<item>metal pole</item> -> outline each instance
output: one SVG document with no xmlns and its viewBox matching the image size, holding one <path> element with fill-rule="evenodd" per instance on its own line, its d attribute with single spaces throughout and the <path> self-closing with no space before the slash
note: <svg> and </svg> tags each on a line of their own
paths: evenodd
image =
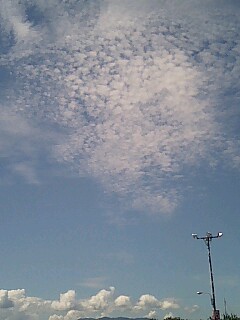
<svg viewBox="0 0 240 320">
<path fill-rule="evenodd" d="M 214 238 L 218 238 L 222 236 L 224 234 L 221 232 L 217 232 L 219 233 L 215 236 L 214 236 L 209 232 L 208 231 L 205 237 L 198 237 L 198 235 L 196 234 L 192 234 L 193 238 L 195 239 L 199 239 L 204 240 L 206 245 L 207 245 L 208 250 L 208 254 L 209 268 L 210 274 L 211 292 L 211 302 L 213 310 L 212 316 L 212 320 L 220 320 L 220 314 L 216 307 L 215 293 L 214 284 L 213 274 L 211 256 L 210 241 Z"/>
<path fill-rule="evenodd" d="M 211 288 L 212 294 L 211 301 L 213 309 L 214 315 L 216 314 L 216 303 L 215 296 L 214 281 L 213 276 L 212 263 L 211 258 L 210 241 L 211 239 L 208 237 L 207 236 L 205 240 L 208 250 L 208 256 L 209 264 L 210 278 Z"/>
</svg>

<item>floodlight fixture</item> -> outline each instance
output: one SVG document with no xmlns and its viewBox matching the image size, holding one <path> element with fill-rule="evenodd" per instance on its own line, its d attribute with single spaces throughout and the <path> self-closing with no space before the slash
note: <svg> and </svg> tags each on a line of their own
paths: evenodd
<svg viewBox="0 0 240 320">
<path fill-rule="evenodd" d="M 198 238 L 197 234 L 193 233 L 192 236 L 194 239 L 198 239 Z"/>
</svg>

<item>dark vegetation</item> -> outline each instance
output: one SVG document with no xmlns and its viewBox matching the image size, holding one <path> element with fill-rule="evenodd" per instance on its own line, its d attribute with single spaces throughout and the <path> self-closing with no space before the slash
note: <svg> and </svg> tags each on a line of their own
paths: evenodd
<svg viewBox="0 0 240 320">
<path fill-rule="evenodd" d="M 152 319 L 146 318 L 135 318 L 119 317 L 115 318 L 107 317 L 104 317 L 100 318 L 96 318 L 98 319 L 92 318 L 81 318 L 77 320 L 158 320 L 153 318 Z M 223 316 L 222 314 L 221 320 L 240 320 L 240 318 L 238 315 L 234 314 L 224 314 Z M 187 319 L 183 319 L 179 317 L 167 317 L 169 318 L 165 318 L 165 320 L 189 320 Z M 209 320 L 211 320 L 210 316 L 208 319 Z M 203 320 L 202 318 L 201 320 Z"/>
<path fill-rule="evenodd" d="M 227 315 L 223 315 L 222 319 L 225 320 L 240 320 L 240 317 L 238 315 L 232 314 L 225 314 Z"/>
<path fill-rule="evenodd" d="M 221 320 L 240 320 L 240 317 L 238 315 L 234 314 L 224 314 L 223 316 L 222 314 Z M 187 319 L 183 319 L 179 317 L 167 317 L 169 318 L 165 318 L 165 320 L 189 320 Z M 211 319 L 210 316 L 208 319 L 212 320 Z M 156 319 L 152 319 L 150 320 L 154 320 Z"/>
</svg>

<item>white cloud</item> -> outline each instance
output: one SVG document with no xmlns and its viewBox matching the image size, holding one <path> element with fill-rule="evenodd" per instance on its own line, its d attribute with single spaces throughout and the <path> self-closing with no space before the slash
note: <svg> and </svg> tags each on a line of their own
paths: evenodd
<svg viewBox="0 0 240 320">
<path fill-rule="evenodd" d="M 186 307 L 185 310 L 186 311 L 191 314 L 192 313 L 196 312 L 201 308 L 197 305 L 194 305 L 190 307 Z"/>
<path fill-rule="evenodd" d="M 152 319 L 156 319 L 158 315 L 156 311 L 150 311 L 146 317 Z"/>
<path fill-rule="evenodd" d="M 64 140 L 52 149 L 57 160 L 73 167 L 77 174 L 93 176 L 109 193 L 114 192 L 124 199 L 124 203 L 132 208 L 152 212 L 171 213 L 178 205 L 184 193 L 184 186 L 188 185 L 189 171 L 196 172 L 202 164 L 212 171 L 212 166 L 223 161 L 231 162 L 234 167 L 239 168 L 239 137 L 231 133 L 225 123 L 224 102 L 228 96 L 229 113 L 232 109 L 229 100 L 237 105 L 239 82 L 239 50 L 238 31 L 235 27 L 238 16 L 233 12 L 230 20 L 225 10 L 208 8 L 209 4 L 199 7 L 196 1 L 176 5 L 176 1 L 155 1 L 150 4 L 146 1 L 114 3 L 110 1 L 85 3 L 74 1 L 70 3 L 54 1 L 49 3 L 35 0 L 32 2 L 43 17 L 38 26 L 42 41 L 30 53 L 27 43 L 25 47 L 26 59 L 22 59 L 24 47 L 18 57 L 16 50 L 6 58 L 22 89 L 10 99 L 14 110 L 29 118 L 36 119 L 42 123 L 63 128 L 67 134 Z M 12 0 L 5 10 L 4 25 L 15 29 L 19 39 L 35 31 L 26 17 L 25 12 L 29 4 L 26 0 L 19 6 Z M 206 24 L 202 23 L 201 16 L 205 16 Z M 15 25 L 11 17 L 14 10 L 14 17 Z"/>
<path fill-rule="evenodd" d="M 53 315 L 49 317 L 49 320 L 64 320 L 64 317 L 63 316 Z"/>
<path fill-rule="evenodd" d="M 27 297 L 24 289 L 18 289 L 16 290 L 1 290 L 1 296 L 5 302 L 5 307 L 2 306 L 0 309 L 0 318 L 4 320 L 13 320 L 18 319 L 23 320 L 34 319 L 38 320 L 41 316 L 49 313 L 51 309 L 50 306 L 50 301 L 35 297 Z"/>
<path fill-rule="evenodd" d="M 144 309 L 148 307 L 157 307 L 159 306 L 159 302 L 154 296 L 147 294 L 146 295 L 142 295 L 139 300 L 138 305 L 140 308 Z"/>
<path fill-rule="evenodd" d="M 121 308 L 127 309 L 131 307 L 131 302 L 130 297 L 122 295 L 118 297 L 117 297 L 114 302 L 115 306 Z"/>
<path fill-rule="evenodd" d="M 13 166 L 13 170 L 21 176 L 25 178 L 28 183 L 35 184 L 39 183 L 39 181 L 36 175 L 36 173 L 33 167 L 31 162 L 24 162 L 16 164 Z"/>
<path fill-rule="evenodd" d="M 144 294 L 146 295 L 142 295 L 139 300 L 135 307 L 136 312 L 138 310 L 154 309 L 154 308 L 163 310 L 170 309 L 177 309 L 179 308 L 179 304 L 177 303 L 175 299 L 171 298 L 160 301 L 155 297 L 149 294 Z"/>
<path fill-rule="evenodd" d="M 116 291 L 114 287 L 110 287 L 109 289 L 102 289 L 94 295 L 84 299 L 78 299 L 75 290 L 68 290 L 67 292 L 60 294 L 59 300 L 46 300 L 36 297 L 27 296 L 25 289 L 7 290 L 0 290 L 0 316 L 1 320 L 30 319 L 34 319 L 38 320 L 42 319 L 57 320 L 71 320 L 86 317 L 94 317 L 123 315 L 127 315 L 131 317 L 135 317 L 136 313 L 141 317 L 147 314 L 149 318 L 153 317 L 163 310 L 171 310 L 181 308 L 174 299 L 167 299 L 159 300 L 155 297 L 149 294 L 142 294 L 138 301 L 134 302 L 130 296 L 124 295 L 116 296 Z"/>
<path fill-rule="evenodd" d="M 174 314 L 171 312 L 167 313 L 164 317 L 164 319 L 173 318 L 174 318 Z"/>
<path fill-rule="evenodd" d="M 41 35 L 37 29 L 33 27 L 31 23 L 28 20 L 25 11 L 25 7 L 24 2 L 20 2 L 16 0 L 11 0 L 7 1 L 0 1 L 0 23 L 2 27 L 5 37 L 9 43 L 14 42 L 13 55 L 22 56 L 22 57 L 29 54 L 34 50 L 34 46 L 41 41 Z"/>
<path fill-rule="evenodd" d="M 8 291 L 9 297 L 10 297 L 14 300 L 18 300 L 16 301 L 20 300 L 25 299 L 25 289 L 15 289 L 17 290 L 12 290 Z"/>
<path fill-rule="evenodd" d="M 9 298 L 8 291 L 6 290 L 0 290 L 0 308 L 12 308 L 14 305 L 13 301 L 10 299 Z"/>
<path fill-rule="evenodd" d="M 40 182 L 39 174 L 40 159 L 44 154 L 47 155 L 54 144 L 59 140 L 61 136 L 48 128 L 43 129 L 37 122 L 27 119 L 19 113 L 15 113 L 5 105 L 0 105 L 0 144 L 1 160 L 7 163 L 4 174 L 4 180 L 9 182 L 13 180 L 15 176 L 23 178 L 27 183 L 36 184 Z"/>
<path fill-rule="evenodd" d="M 58 301 L 53 301 L 51 305 L 53 309 L 61 311 L 62 310 L 69 310 L 74 308 L 76 304 L 76 298 L 75 291 L 73 290 L 69 290 L 68 292 L 61 294 L 60 295 L 60 300 Z"/>
<path fill-rule="evenodd" d="M 90 299 L 81 301 L 80 305 L 81 305 L 83 309 L 88 310 L 88 312 L 95 314 L 100 312 L 102 316 L 106 314 L 107 310 L 109 312 L 111 310 L 112 304 L 112 300 L 115 289 L 114 287 L 110 287 L 110 290 L 101 289 L 96 295 L 91 297 Z"/>
<path fill-rule="evenodd" d="M 160 302 L 160 306 L 162 310 L 171 309 L 177 309 L 179 308 L 179 304 L 174 300 L 176 299 L 165 299 L 165 300 Z"/>
<path fill-rule="evenodd" d="M 64 318 L 64 320 L 75 320 L 81 318 L 83 314 L 81 311 L 75 310 L 72 310 L 68 311 L 68 312 Z"/>
</svg>

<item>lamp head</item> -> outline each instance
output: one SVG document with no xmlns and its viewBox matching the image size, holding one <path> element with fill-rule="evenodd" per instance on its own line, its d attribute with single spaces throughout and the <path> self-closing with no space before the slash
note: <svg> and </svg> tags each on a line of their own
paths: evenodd
<svg viewBox="0 0 240 320">
<path fill-rule="evenodd" d="M 192 235 L 193 239 L 197 239 L 198 237 L 198 235 L 193 233 Z"/>
<path fill-rule="evenodd" d="M 196 293 L 199 295 L 203 294 L 203 292 L 199 291 Z"/>
<path fill-rule="evenodd" d="M 218 237 L 222 237 L 223 233 L 222 232 L 218 232 L 218 236 L 217 234 Z"/>
</svg>

